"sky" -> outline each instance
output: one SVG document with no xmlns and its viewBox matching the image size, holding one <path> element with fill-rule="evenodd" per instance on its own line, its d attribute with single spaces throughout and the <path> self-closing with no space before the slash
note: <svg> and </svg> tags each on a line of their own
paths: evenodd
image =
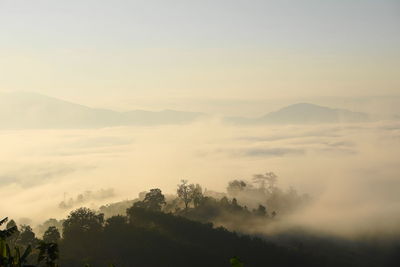
<svg viewBox="0 0 400 267">
<path fill-rule="evenodd" d="M 134 1 L 75 0 L 67 1 L 45 0 L 0 0 L 0 91 L 32 91 L 91 106 L 118 109 L 145 108 L 155 109 L 183 107 L 182 103 L 198 105 L 197 109 L 203 109 L 201 103 L 214 101 L 218 105 L 227 101 L 232 105 L 240 101 L 287 99 L 297 99 L 307 97 L 359 97 L 400 95 L 400 69 L 398 65 L 400 58 L 400 3 L 396 0 L 376 0 L 276 1 L 208 0 L 202 1 L 164 0 Z"/>
</svg>

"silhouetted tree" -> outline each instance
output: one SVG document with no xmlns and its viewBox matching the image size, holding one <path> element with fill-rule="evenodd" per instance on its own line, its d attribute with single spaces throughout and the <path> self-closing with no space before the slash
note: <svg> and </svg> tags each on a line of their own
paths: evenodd
<svg viewBox="0 0 400 267">
<path fill-rule="evenodd" d="M 104 214 L 99 214 L 87 208 L 79 208 L 79 209 L 72 211 L 63 223 L 63 239 L 60 245 L 61 255 L 74 255 L 75 261 L 66 266 L 81 266 L 85 263 L 85 259 L 89 263 L 93 258 L 87 258 L 87 255 L 94 255 L 101 242 L 101 234 L 103 230 L 104 220 Z"/>
<path fill-rule="evenodd" d="M 17 244 L 23 246 L 34 245 L 36 241 L 35 234 L 32 229 L 29 225 L 21 225 L 21 231 L 19 235 L 17 240 Z"/>
<path fill-rule="evenodd" d="M 177 192 L 178 197 L 183 201 L 185 205 L 185 209 L 187 209 L 189 204 L 193 201 L 193 205 L 196 207 L 200 204 L 203 198 L 202 187 L 198 184 L 188 184 L 188 180 L 181 180 L 181 184 L 178 185 Z"/>
<path fill-rule="evenodd" d="M 21 267 L 26 262 L 28 257 L 31 252 L 31 245 L 27 245 L 23 253 L 21 253 L 20 248 L 16 246 L 13 248 L 7 243 L 7 239 L 17 232 L 17 228 L 16 223 L 8 225 L 5 230 L 0 230 L 0 267 Z M 7 222 L 9 218 L 5 218 L 0 221 L 0 226 Z"/>
<path fill-rule="evenodd" d="M 56 267 L 57 265 L 57 261 L 59 257 L 59 251 L 58 244 L 56 243 L 49 243 L 42 241 L 38 245 L 37 249 L 39 250 L 38 259 L 38 263 L 44 262 L 45 266 L 48 267 Z"/>
<path fill-rule="evenodd" d="M 202 189 L 200 185 L 198 184 L 194 185 L 189 185 L 190 187 L 193 201 L 193 205 L 196 207 L 198 207 L 204 198 Z"/>
<path fill-rule="evenodd" d="M 254 175 L 253 179 L 254 183 L 259 184 L 259 186 L 261 189 L 265 189 L 266 188 L 271 191 L 275 187 L 277 180 L 277 176 L 272 172 L 268 172 L 264 174 L 258 174 Z M 266 186 L 267 183 L 267 188 Z"/>
<path fill-rule="evenodd" d="M 267 214 L 266 207 L 260 204 L 259 203 L 257 210 L 256 208 L 253 212 L 258 216 L 266 216 Z"/>
<path fill-rule="evenodd" d="M 67 219 L 63 223 L 63 238 L 69 238 L 69 235 L 77 235 L 94 232 L 95 233 L 101 231 L 104 221 L 104 214 L 97 214 L 93 211 L 87 208 L 80 208 L 72 212 L 71 212 Z"/>
<path fill-rule="evenodd" d="M 17 240 L 20 233 L 19 229 L 18 229 L 17 225 L 14 220 L 11 220 L 7 223 L 6 228 L 7 229 L 13 229 L 13 231 L 12 235 L 7 238 L 7 240 L 10 244 L 15 245 Z"/>
<path fill-rule="evenodd" d="M 135 207 L 139 207 L 156 211 L 161 211 L 162 205 L 166 205 L 165 198 L 165 197 L 160 189 L 156 188 L 157 189 L 151 189 L 150 192 L 146 193 L 146 194 L 143 201 L 139 201 L 134 204 Z"/>
<path fill-rule="evenodd" d="M 234 180 L 230 182 L 229 183 L 227 189 L 228 194 L 231 196 L 237 196 L 240 192 L 244 190 L 247 184 L 242 180 Z"/>
<path fill-rule="evenodd" d="M 190 187 L 187 180 L 181 180 L 181 184 L 178 185 L 177 192 L 178 197 L 184 202 L 185 208 L 186 209 L 187 209 L 189 204 L 192 200 L 192 196 Z"/>
<path fill-rule="evenodd" d="M 60 233 L 56 227 L 54 226 L 50 226 L 46 231 L 43 236 L 43 241 L 47 243 L 58 243 L 60 239 L 61 238 Z"/>
</svg>

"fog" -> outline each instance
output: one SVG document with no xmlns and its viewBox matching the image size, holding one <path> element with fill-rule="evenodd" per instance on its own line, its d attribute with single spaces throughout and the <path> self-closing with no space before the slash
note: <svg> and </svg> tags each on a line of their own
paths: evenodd
<svg viewBox="0 0 400 267">
<path fill-rule="evenodd" d="M 400 168 L 398 160 L 400 156 L 400 121 L 392 121 L 346 124 L 255 126 L 227 125 L 216 118 L 185 125 L 142 127 L 119 127 L 84 130 L 44 130 L 0 131 L 0 144 L 2 148 L 0 170 L 0 193 L 3 197 L 0 207 L 2 214 L 18 220 L 25 216 L 31 219 L 34 225 L 51 217 L 64 218 L 72 208 L 84 205 L 93 208 L 112 202 L 136 198 L 139 192 L 156 187 L 161 188 L 165 194 L 175 193 L 176 186 L 182 178 L 200 184 L 209 190 L 224 192 L 229 181 L 235 179 L 250 179 L 253 174 L 274 171 L 279 177 L 278 186 L 285 189 L 291 186 L 300 192 L 310 194 L 313 200 L 308 206 L 268 226 L 260 225 L 258 231 L 274 232 L 297 226 L 344 236 L 350 236 L 366 233 L 397 233 L 400 228 L 400 178 Z M 62 201 L 69 204 L 63 208 L 59 207 Z"/>
</svg>

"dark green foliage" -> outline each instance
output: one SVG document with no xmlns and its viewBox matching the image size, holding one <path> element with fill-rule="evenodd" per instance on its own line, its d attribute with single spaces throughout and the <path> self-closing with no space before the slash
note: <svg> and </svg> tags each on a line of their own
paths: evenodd
<svg viewBox="0 0 400 267">
<path fill-rule="evenodd" d="M 139 201 L 134 204 L 134 206 L 156 211 L 161 211 L 162 205 L 166 205 L 165 197 L 162 193 L 160 189 L 151 189 L 150 192 L 146 193 L 145 197 L 143 201 Z"/>
<path fill-rule="evenodd" d="M 56 243 L 47 243 L 43 241 L 39 242 L 39 246 L 36 248 L 39 250 L 38 259 L 38 263 L 44 263 L 46 267 L 54 267 L 58 266 L 57 261 L 59 257 L 59 253 L 58 244 Z"/>
<path fill-rule="evenodd" d="M 96 236 L 90 237 L 91 247 L 86 247 L 79 236 L 74 236 L 69 240 L 63 240 L 61 244 L 61 266 L 81 266 L 88 262 L 93 266 L 105 266 L 112 263 L 116 266 L 212 266 L 224 267 L 230 265 L 229 259 L 234 255 L 241 255 L 241 259 L 249 266 L 265 266 L 264 261 L 266 257 L 276 266 L 293 266 L 295 262 L 307 263 L 299 254 L 263 241 L 257 238 L 237 235 L 222 228 L 213 228 L 212 224 L 205 224 L 186 219 L 182 217 L 133 206 L 129 211 L 129 220 L 124 220 L 122 216 L 114 217 L 107 220 L 102 231 L 98 232 Z M 76 247 L 75 251 L 63 249 L 67 242 L 72 242 Z M 76 252 L 80 249 L 84 254 Z"/>
<path fill-rule="evenodd" d="M 241 181 L 234 181 L 228 186 L 229 199 L 226 194 L 204 196 L 200 186 L 183 181 L 178 187 L 178 197 L 168 197 L 168 204 L 160 189 L 153 189 L 140 195 L 139 199 L 103 206 L 100 211 L 107 211 L 107 215 L 120 214 L 104 218 L 104 214 L 85 208 L 80 208 L 74 211 L 63 221 L 51 219 L 42 224 L 43 242 L 37 239 L 30 226 L 23 225 L 19 231 L 15 222 L 10 221 L 5 229 L 0 231 L 0 267 L 22 267 L 26 263 L 38 263 L 38 266 L 54 267 L 111 266 L 121 267 L 142 266 L 150 267 L 157 266 L 189 266 L 248 267 L 266 266 L 283 267 L 287 266 L 330 267 L 344 266 L 355 267 L 400 267 L 400 242 L 398 237 L 368 240 L 352 241 L 307 232 L 300 230 L 267 236 L 254 234 L 256 230 L 274 221 L 278 222 L 282 213 L 292 210 L 296 203 L 304 202 L 305 198 L 292 189 L 285 192 L 276 187 L 276 175 L 268 173 L 255 176 L 253 181 L 259 186 Z M 250 210 L 242 203 L 256 196 L 260 202 L 253 203 Z M 0 225 L 4 225 L 8 219 L 0 220 Z M 61 239 L 58 229 L 63 228 Z M 278 208 L 278 213 L 268 205 Z M 243 234 L 253 232 L 252 236 Z M 217 228 L 213 225 L 225 225 Z"/>
<path fill-rule="evenodd" d="M 103 214 L 97 214 L 93 211 L 87 208 L 80 208 L 70 213 L 68 217 L 63 224 L 63 237 L 66 239 L 74 235 L 89 235 L 93 233 L 97 233 L 102 230 L 102 227 L 104 222 L 104 218 Z"/>
<path fill-rule="evenodd" d="M 99 214 L 87 208 L 80 208 L 70 213 L 70 214 L 63 224 L 63 239 L 60 246 L 61 255 L 70 255 L 75 260 L 80 263 L 75 266 L 81 266 L 88 262 L 91 262 L 91 256 L 95 257 L 97 246 L 102 243 L 100 238 L 103 231 L 104 219 L 103 214 Z"/>
<path fill-rule="evenodd" d="M 20 233 L 17 240 L 17 244 L 21 246 L 33 246 L 36 244 L 37 240 L 35 237 L 35 234 L 32 229 L 29 225 L 22 225 L 21 228 Z"/>
<path fill-rule="evenodd" d="M 50 228 L 48 227 L 53 227 L 57 228 L 58 231 L 61 232 L 63 227 L 62 225 L 64 221 L 65 220 L 59 220 L 52 218 L 50 218 L 41 224 L 37 226 L 37 234 L 40 235 L 44 235 L 44 233 Z"/>
<path fill-rule="evenodd" d="M 54 226 L 50 226 L 46 231 L 43 236 L 43 241 L 47 243 L 58 243 L 61 237 L 60 233 L 56 227 Z"/>
<path fill-rule="evenodd" d="M 18 231 L 17 227 L 14 222 L 14 224 L 8 224 L 6 230 L 0 230 L 0 267 L 22 267 L 25 262 L 26 262 L 28 257 L 31 252 L 31 247 L 29 244 L 21 255 L 20 247 L 15 247 L 12 250 L 6 240 L 11 237 Z M 9 218 L 5 218 L 0 221 L 0 226 L 7 222 Z"/>
<path fill-rule="evenodd" d="M 240 260 L 238 257 L 234 257 L 230 259 L 231 266 L 234 267 L 244 267 L 244 265 Z"/>
<path fill-rule="evenodd" d="M 5 240 L 5 239 L 10 237 L 19 230 L 15 224 L 14 225 L 10 225 L 4 230 L 0 230 L 0 238 L 1 240 Z M 0 221 L 0 226 L 7 222 L 8 220 L 8 216 Z"/>
</svg>

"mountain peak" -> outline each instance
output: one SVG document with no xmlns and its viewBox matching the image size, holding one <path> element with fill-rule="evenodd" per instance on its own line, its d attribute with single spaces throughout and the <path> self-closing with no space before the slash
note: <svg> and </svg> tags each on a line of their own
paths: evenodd
<svg viewBox="0 0 400 267">
<path fill-rule="evenodd" d="M 269 113 L 259 119 L 264 122 L 275 123 L 327 123 L 350 122 L 360 122 L 368 120 L 368 115 L 364 113 L 356 112 L 351 111 L 342 109 L 335 109 L 327 107 L 314 104 L 306 103 L 297 103 L 283 108 L 277 111 Z"/>
</svg>

